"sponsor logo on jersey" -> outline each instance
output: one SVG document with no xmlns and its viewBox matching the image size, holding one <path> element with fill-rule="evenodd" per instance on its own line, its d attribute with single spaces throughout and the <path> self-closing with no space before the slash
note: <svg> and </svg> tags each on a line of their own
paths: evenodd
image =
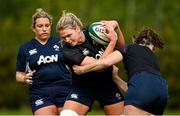
<svg viewBox="0 0 180 116">
<path fill-rule="evenodd" d="M 74 94 L 71 94 L 70 98 L 77 99 L 78 99 L 78 94 L 72 93 Z"/>
<path fill-rule="evenodd" d="M 30 56 L 37 53 L 37 49 L 36 48 L 29 51 Z"/>
<path fill-rule="evenodd" d="M 38 106 L 44 104 L 43 99 L 39 99 L 35 101 L 35 105 Z"/>
<path fill-rule="evenodd" d="M 54 51 L 59 51 L 59 46 L 58 45 L 54 45 L 53 48 L 56 50 Z"/>
<path fill-rule="evenodd" d="M 95 56 L 96 60 L 97 58 L 98 60 L 103 53 L 105 51 L 101 48 L 100 52 L 99 50 L 98 52 Z"/>
<path fill-rule="evenodd" d="M 85 56 L 89 54 L 90 53 L 88 49 L 86 48 L 81 52 L 83 52 L 83 56 L 84 54 Z"/>
<path fill-rule="evenodd" d="M 57 55 L 46 56 L 42 55 L 40 56 L 38 61 L 37 62 L 38 65 L 41 65 L 41 63 L 46 64 L 47 63 L 58 62 L 58 55 L 56 54 Z"/>
</svg>

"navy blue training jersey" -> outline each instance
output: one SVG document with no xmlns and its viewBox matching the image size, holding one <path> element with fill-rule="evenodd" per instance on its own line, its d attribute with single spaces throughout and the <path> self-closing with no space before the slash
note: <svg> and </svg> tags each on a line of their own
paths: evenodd
<svg viewBox="0 0 180 116">
<path fill-rule="evenodd" d="M 105 71 L 97 72 L 91 72 L 79 75 L 77 75 L 73 72 L 72 67 L 74 65 L 80 65 L 82 61 L 83 61 L 86 56 L 94 57 L 95 59 L 99 59 L 102 54 L 103 54 L 105 47 L 99 44 L 95 43 L 89 35 L 87 29 L 84 29 L 83 32 L 85 35 L 85 42 L 80 45 L 74 46 L 65 45 L 63 48 L 64 57 L 64 61 L 69 65 L 72 71 L 72 81 L 74 85 L 83 86 L 89 86 L 94 87 L 101 86 L 105 85 L 104 86 L 112 85 L 110 84 L 113 83 L 112 78 L 112 67 L 109 67 L 104 70 Z"/>
<path fill-rule="evenodd" d="M 124 58 L 123 59 L 125 66 L 125 68 L 127 71 L 128 76 L 130 77 L 134 74 L 141 71 L 144 71 L 159 75 L 160 75 L 160 70 L 159 61 L 153 52 L 154 51 L 151 51 L 148 47 L 139 45 L 137 44 L 131 44 L 127 46 L 126 47 L 126 51 L 124 52 L 121 50 L 120 50 L 123 55 Z"/>
<path fill-rule="evenodd" d="M 48 84 L 52 84 L 52 82 L 55 86 L 57 85 L 64 86 L 68 86 L 70 83 L 70 74 L 65 65 L 63 61 L 62 63 L 62 53 L 59 41 L 61 40 L 59 38 L 51 37 L 50 37 L 48 41 L 45 45 L 40 44 L 36 39 L 33 39 L 21 46 L 20 46 L 17 58 L 16 71 L 26 72 L 30 72 L 31 71 L 36 70 L 36 71 L 33 76 L 33 84 L 30 86 L 32 87 L 43 86 L 48 86 Z"/>
</svg>

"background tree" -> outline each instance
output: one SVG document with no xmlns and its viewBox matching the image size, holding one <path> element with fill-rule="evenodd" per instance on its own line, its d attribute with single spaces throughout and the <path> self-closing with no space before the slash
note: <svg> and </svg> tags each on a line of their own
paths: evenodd
<svg viewBox="0 0 180 116">
<path fill-rule="evenodd" d="M 15 69 L 17 52 L 20 45 L 26 41 L 31 39 L 33 36 L 31 29 L 31 17 L 37 8 L 43 8 L 48 12 L 54 17 L 53 22 L 53 27 L 52 34 L 57 35 L 55 27 L 62 10 L 65 10 L 73 12 L 82 19 L 83 23 L 87 24 L 104 19 L 113 19 L 118 20 L 125 37 L 127 43 L 131 43 L 133 34 L 135 34 L 140 28 L 144 26 L 148 26 L 152 28 L 158 32 L 164 40 L 166 44 L 165 48 L 162 52 L 158 52 L 158 56 L 161 62 L 161 66 L 162 72 L 168 81 L 169 85 L 169 92 L 170 94 L 167 109 L 180 109 L 180 84 L 177 83 L 180 81 L 180 73 L 179 69 L 180 63 L 179 61 L 180 57 L 180 48 L 178 36 L 180 32 L 180 1 L 178 0 L 122 0 L 105 0 L 107 1 L 99 0 L 36 0 L 38 1 L 30 0 L 0 0 L 0 22 L 1 26 L 0 31 L 0 51 L 1 55 L 0 60 L 0 108 L 19 108 L 23 106 L 28 106 L 27 92 L 28 88 L 26 85 L 21 85 L 15 81 Z M 126 75 L 124 71 L 121 62 L 118 66 L 121 68 L 120 73 L 126 80 Z"/>
</svg>

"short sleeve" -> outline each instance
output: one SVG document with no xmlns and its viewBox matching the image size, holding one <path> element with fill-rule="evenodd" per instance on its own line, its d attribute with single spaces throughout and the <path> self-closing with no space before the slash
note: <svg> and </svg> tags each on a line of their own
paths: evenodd
<svg viewBox="0 0 180 116">
<path fill-rule="evenodd" d="M 24 73 L 26 66 L 26 61 L 24 52 L 22 47 L 20 47 L 18 52 L 16 66 L 16 71 L 23 71 Z"/>
<path fill-rule="evenodd" d="M 80 65 L 82 61 L 83 61 L 86 56 L 82 54 L 80 50 L 76 49 L 73 49 L 63 48 L 63 59 L 65 63 L 72 65 Z"/>
</svg>

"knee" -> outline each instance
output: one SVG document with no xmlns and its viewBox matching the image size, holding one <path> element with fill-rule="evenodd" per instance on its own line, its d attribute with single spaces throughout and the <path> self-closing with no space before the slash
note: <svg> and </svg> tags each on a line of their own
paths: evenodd
<svg viewBox="0 0 180 116">
<path fill-rule="evenodd" d="M 60 116 L 78 116 L 78 115 L 75 111 L 68 109 L 64 110 L 62 110 L 60 114 Z"/>
</svg>

